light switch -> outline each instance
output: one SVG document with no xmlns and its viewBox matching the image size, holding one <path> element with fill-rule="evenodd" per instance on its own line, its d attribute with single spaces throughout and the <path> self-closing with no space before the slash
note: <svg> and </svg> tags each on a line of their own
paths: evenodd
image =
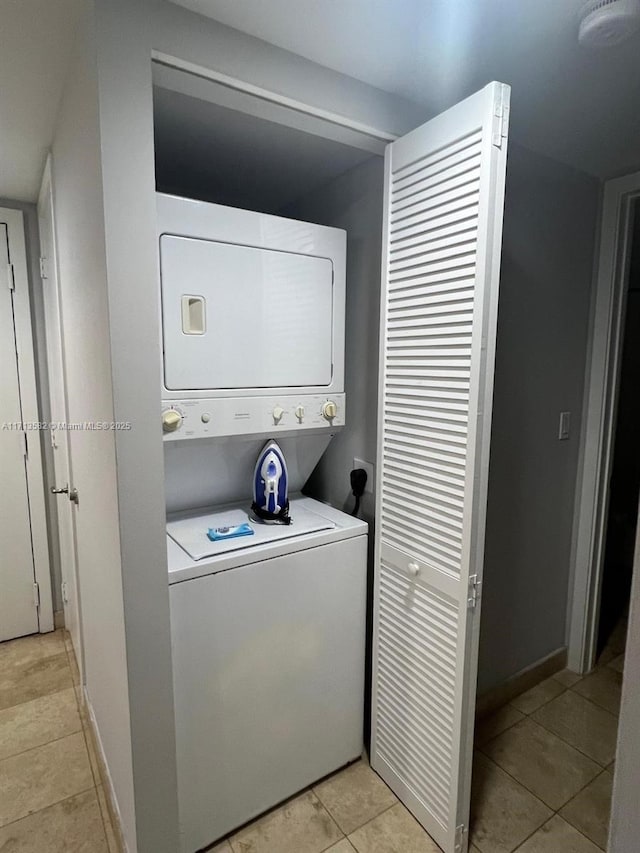
<svg viewBox="0 0 640 853">
<path fill-rule="evenodd" d="M 570 438 L 571 420 L 571 413 L 567 411 L 567 412 L 560 412 L 559 432 L 558 436 L 559 440 L 567 440 Z"/>
</svg>

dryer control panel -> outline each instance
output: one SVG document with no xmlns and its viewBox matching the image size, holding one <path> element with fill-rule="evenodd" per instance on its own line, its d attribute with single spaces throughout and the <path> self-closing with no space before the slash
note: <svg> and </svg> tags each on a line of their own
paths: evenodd
<svg viewBox="0 0 640 853">
<path fill-rule="evenodd" d="M 200 438 L 267 434 L 274 437 L 279 432 L 342 428 L 345 423 L 345 394 L 340 394 L 324 395 L 276 396 L 233 398 L 207 398 L 163 401 L 161 418 L 164 441 Z"/>
</svg>

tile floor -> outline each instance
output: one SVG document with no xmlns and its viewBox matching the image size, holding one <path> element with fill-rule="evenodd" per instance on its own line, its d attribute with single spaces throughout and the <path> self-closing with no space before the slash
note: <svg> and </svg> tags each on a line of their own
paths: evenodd
<svg viewBox="0 0 640 853">
<path fill-rule="evenodd" d="M 582 679 L 566 671 L 545 680 L 478 724 L 477 728 L 471 818 L 471 853 L 598 853 L 606 848 L 624 644 L 615 634 L 594 672 Z M 0 645 L 0 853 L 119 853 L 100 780 L 95 752 L 77 691 L 77 666 L 63 631 L 27 638 Z M 216 845 L 211 853 L 438 853 L 439 848 L 365 762 L 358 762 L 310 789 Z"/>
<path fill-rule="evenodd" d="M 120 853 L 110 821 L 94 749 L 80 702 L 77 664 L 64 630 L 33 636 L 0 644 L 0 853 Z"/>
<path fill-rule="evenodd" d="M 616 642 L 604 652 L 594 672 L 583 679 L 566 670 L 544 681 L 477 725 L 472 801 L 470 853 L 598 853 L 606 849 L 624 646 Z M 212 853 L 438 853 L 439 849 L 389 789 L 363 761 L 329 778 L 215 846 Z"/>
</svg>

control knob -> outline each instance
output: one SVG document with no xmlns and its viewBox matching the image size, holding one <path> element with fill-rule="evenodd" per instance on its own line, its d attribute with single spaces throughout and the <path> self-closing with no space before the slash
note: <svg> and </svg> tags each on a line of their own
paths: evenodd
<svg viewBox="0 0 640 853">
<path fill-rule="evenodd" d="M 323 404 L 322 409 L 322 415 L 326 420 L 331 421 L 337 416 L 337 404 L 332 401 L 328 401 Z"/>
<path fill-rule="evenodd" d="M 162 413 L 162 423 L 164 432 L 174 432 L 181 426 L 183 418 L 181 414 L 176 409 L 168 409 Z"/>
<path fill-rule="evenodd" d="M 272 413 L 273 418 L 275 424 L 278 424 L 282 418 L 284 414 L 283 408 L 279 406 L 275 406 Z"/>
</svg>

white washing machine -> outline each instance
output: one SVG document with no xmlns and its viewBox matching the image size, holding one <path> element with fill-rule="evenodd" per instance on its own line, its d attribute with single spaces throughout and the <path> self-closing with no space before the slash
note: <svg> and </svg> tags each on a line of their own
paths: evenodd
<svg viewBox="0 0 640 853">
<path fill-rule="evenodd" d="M 170 515 L 167 526 L 181 841 L 182 853 L 190 853 L 206 846 L 329 773 L 360 757 L 363 737 L 367 524 L 310 498 L 298 497 L 291 500 L 292 525 L 256 525 L 253 536 L 213 543 L 205 536 L 208 528 L 247 522 L 246 502 L 207 512 L 183 512 Z"/>
<path fill-rule="evenodd" d="M 298 495 L 334 435 L 345 426 L 344 353 L 346 234 L 343 230 L 168 196 L 157 195 L 163 363 L 162 415 L 165 455 L 165 486 L 181 843 L 183 853 L 201 849 L 362 754 L 363 732 L 367 524 L 301 495 L 290 500 L 291 525 L 254 524 L 248 536 L 211 542 L 207 529 L 234 528 L 247 522 L 256 462 L 267 441 L 278 441 L 290 493 Z"/>
</svg>

